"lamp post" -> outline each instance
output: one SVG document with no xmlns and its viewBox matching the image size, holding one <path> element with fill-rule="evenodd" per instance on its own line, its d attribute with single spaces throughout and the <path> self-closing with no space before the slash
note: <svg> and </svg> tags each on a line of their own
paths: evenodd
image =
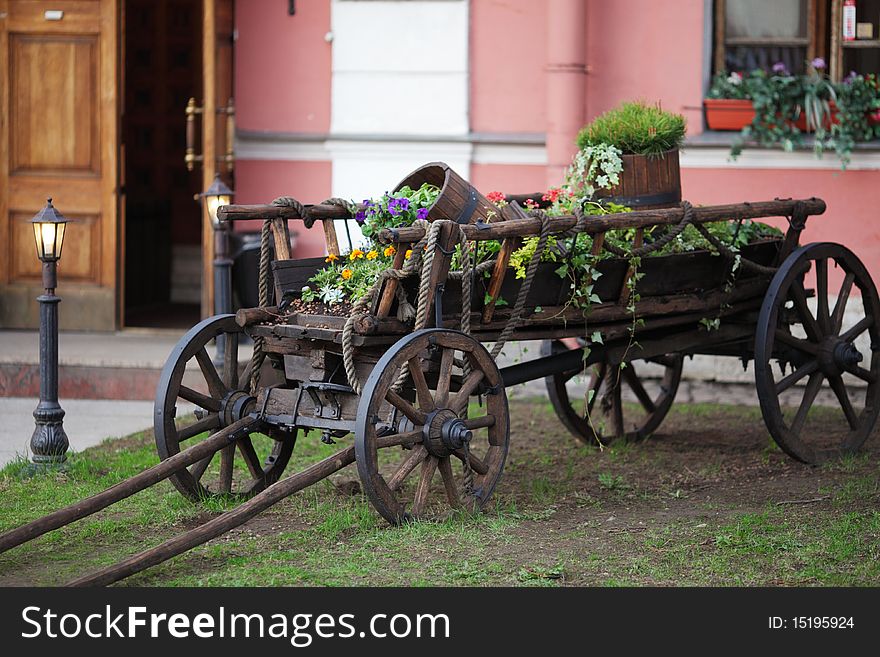
<svg viewBox="0 0 880 657">
<path fill-rule="evenodd" d="M 221 222 L 218 217 L 218 210 L 220 206 L 229 204 L 234 193 L 222 180 L 218 172 L 210 187 L 201 194 L 214 231 L 214 258 L 213 262 L 214 284 L 214 314 L 222 314 L 231 313 L 233 309 L 232 296 L 232 279 L 231 270 L 233 262 L 230 256 L 230 226 L 228 222 Z M 217 338 L 216 343 L 215 363 L 222 363 L 225 346 L 225 335 L 221 333 Z"/>
<path fill-rule="evenodd" d="M 60 464 L 66 460 L 69 442 L 62 423 L 65 413 L 58 402 L 58 305 L 61 299 L 54 294 L 57 283 L 56 262 L 60 259 L 67 220 L 56 210 L 50 197 L 46 205 L 31 221 L 33 226 L 38 258 L 42 263 L 42 283 L 45 293 L 36 298 L 40 305 L 40 400 L 33 414 L 36 426 L 31 438 L 32 461 L 37 465 L 48 466 Z"/>
</svg>

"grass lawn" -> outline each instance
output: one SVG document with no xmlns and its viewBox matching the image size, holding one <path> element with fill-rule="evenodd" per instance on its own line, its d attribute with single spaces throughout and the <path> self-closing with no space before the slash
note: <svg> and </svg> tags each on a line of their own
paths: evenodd
<svg viewBox="0 0 880 657">
<path fill-rule="evenodd" d="M 288 499 L 233 532 L 120 583 L 124 586 L 428 585 L 527 586 L 602 585 L 880 585 L 880 449 L 876 434 L 859 455 L 816 468 L 796 463 L 770 443 L 757 408 L 678 403 L 656 436 L 641 443 L 612 445 L 601 451 L 581 445 L 564 430 L 547 401 L 511 402 L 511 453 L 491 506 L 484 514 L 390 528 L 359 493 L 345 495 L 337 484 L 358 479 L 354 466 Z M 193 505 L 166 481 L 93 516 L 0 555 L 0 585 L 56 585 L 150 547 L 223 511 L 221 502 Z M 97 492 L 158 462 L 149 430 L 72 455 L 64 473 L 24 478 L 24 463 L 12 463 L 0 472 L 0 532 Z M 312 435 L 301 437 L 286 473 L 294 472 L 336 450 Z M 818 423 L 839 424 L 831 411 L 816 409 Z"/>
</svg>

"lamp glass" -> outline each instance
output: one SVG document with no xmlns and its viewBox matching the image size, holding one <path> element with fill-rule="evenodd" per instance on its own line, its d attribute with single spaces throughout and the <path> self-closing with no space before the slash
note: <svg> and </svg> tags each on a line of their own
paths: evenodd
<svg viewBox="0 0 880 657">
<path fill-rule="evenodd" d="M 38 222 L 33 224 L 38 258 L 42 261 L 55 261 L 60 259 L 65 229 L 65 223 L 61 222 Z"/>
<path fill-rule="evenodd" d="M 230 202 L 230 196 L 226 195 L 206 195 L 205 199 L 206 199 L 207 210 L 212 223 L 215 228 L 219 226 L 218 213 L 218 208 L 223 205 L 228 205 Z"/>
</svg>

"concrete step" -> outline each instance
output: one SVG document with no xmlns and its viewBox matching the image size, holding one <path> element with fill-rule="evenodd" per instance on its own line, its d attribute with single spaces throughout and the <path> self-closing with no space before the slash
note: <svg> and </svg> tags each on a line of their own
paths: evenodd
<svg viewBox="0 0 880 657">
<path fill-rule="evenodd" d="M 161 371 L 167 358 L 185 330 L 150 330 L 128 329 L 113 333 L 90 333 L 62 332 L 59 337 L 59 398 L 64 399 L 154 400 Z M 0 331 L 0 397 L 39 397 L 39 334 L 35 331 Z M 188 368 L 186 381 L 199 389 L 205 386 L 197 384 L 200 377 L 194 364 Z M 250 357 L 250 346 L 241 345 L 240 362 L 245 363 Z"/>
</svg>

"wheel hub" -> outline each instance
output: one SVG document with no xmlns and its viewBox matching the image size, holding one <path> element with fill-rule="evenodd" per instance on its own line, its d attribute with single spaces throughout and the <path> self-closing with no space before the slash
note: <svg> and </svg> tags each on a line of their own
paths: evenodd
<svg viewBox="0 0 880 657">
<path fill-rule="evenodd" d="M 219 416 L 222 428 L 228 426 L 248 415 L 253 409 L 256 402 L 255 398 L 246 392 L 240 390 L 236 390 L 228 393 L 221 402 Z"/>
<path fill-rule="evenodd" d="M 843 341 L 836 337 L 830 337 L 823 342 L 819 351 L 818 358 L 821 371 L 828 376 L 836 376 L 860 363 L 863 359 L 863 354 L 850 342 Z"/>
<path fill-rule="evenodd" d="M 439 409 L 431 412 L 428 416 L 423 429 L 424 445 L 432 455 L 442 458 L 448 456 L 453 452 L 464 448 L 472 440 L 473 432 L 465 426 L 464 422 L 451 409 Z"/>
</svg>

